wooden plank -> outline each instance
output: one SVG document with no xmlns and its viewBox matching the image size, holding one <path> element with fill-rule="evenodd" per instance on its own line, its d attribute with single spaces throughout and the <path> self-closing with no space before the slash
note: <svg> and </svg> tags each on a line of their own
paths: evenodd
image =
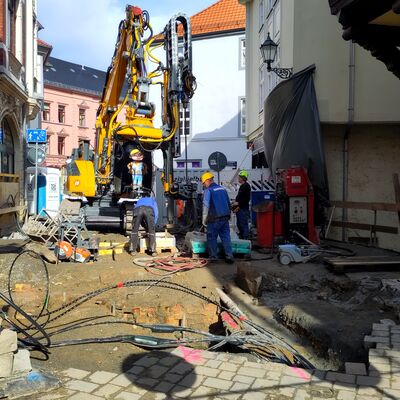
<svg viewBox="0 0 400 400">
<path fill-rule="evenodd" d="M 22 206 L 9 207 L 0 209 L 0 215 L 9 214 L 15 212 L 21 211 L 25 209 L 25 206 L 21 205 Z"/>
<path fill-rule="evenodd" d="M 398 173 L 394 173 L 393 176 L 393 181 L 395 196 L 395 200 L 398 205 L 400 202 L 400 186 L 399 177 Z M 398 218 L 400 224 L 400 211 L 398 211 Z"/>
<path fill-rule="evenodd" d="M 361 202 L 339 201 L 331 201 L 331 204 L 336 207 L 340 208 L 361 209 L 375 211 L 399 212 L 400 212 L 400 199 L 399 202 L 396 198 L 396 203 L 390 203 L 368 202 Z"/>
<path fill-rule="evenodd" d="M 17 174 L 12 174 L 4 173 L 0 173 L 0 182 L 11 182 L 9 181 L 18 182 L 20 178 L 21 177 Z"/>
<path fill-rule="evenodd" d="M 398 234 L 398 229 L 397 227 L 393 227 L 378 225 L 366 224 L 347 221 L 332 221 L 331 225 L 334 226 L 338 227 L 342 227 L 361 230 L 366 230 L 374 233 L 376 232 L 380 232 L 394 234 Z"/>
<path fill-rule="evenodd" d="M 392 256 L 364 256 L 360 257 L 349 257 L 325 258 L 324 261 L 331 265 L 344 265 L 342 266 L 349 265 L 395 265 L 400 264 L 400 257 Z"/>
</svg>

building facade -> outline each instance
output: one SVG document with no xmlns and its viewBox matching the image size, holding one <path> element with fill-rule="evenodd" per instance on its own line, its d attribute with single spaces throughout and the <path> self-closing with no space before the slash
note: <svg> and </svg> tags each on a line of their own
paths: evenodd
<svg viewBox="0 0 400 400">
<path fill-rule="evenodd" d="M 89 140 L 92 147 L 95 147 L 95 130 L 96 114 L 105 80 L 105 72 L 81 65 L 50 57 L 44 68 L 44 98 L 42 114 L 42 128 L 47 130 L 47 150 L 45 165 L 49 167 L 61 168 L 65 165 L 67 158 L 71 156 L 73 148 L 77 148 L 79 139 Z"/>
<path fill-rule="evenodd" d="M 273 66 L 292 67 L 295 73 L 312 64 L 316 66 L 314 79 L 326 157 L 331 200 L 335 200 L 394 203 L 395 198 L 392 179 L 392 174 L 400 170 L 400 160 L 398 156 L 400 149 L 400 114 L 397 103 L 400 86 L 400 81 L 366 50 L 358 45 L 343 40 L 341 27 L 331 12 L 328 1 L 312 0 L 240 0 L 246 7 L 246 36 L 247 46 L 246 95 L 248 107 L 247 139 L 256 143 L 263 133 L 263 101 L 278 81 L 273 72 L 266 72 L 261 58 L 260 47 L 269 31 L 274 41 L 279 45 L 277 62 Z M 344 219 L 373 224 L 374 220 L 373 212 L 350 210 Z M 400 249 L 399 235 L 381 233 L 377 237 L 380 246 Z M 394 226 L 399 225 L 394 213 L 378 213 L 377 224 Z M 370 233 L 347 228 L 344 237 L 368 236 Z M 258 145 L 258 151 L 263 152 L 262 145 Z"/>
<path fill-rule="evenodd" d="M 181 146 L 182 156 L 176 159 L 174 167 L 178 169 L 184 169 L 187 165 L 189 169 L 209 169 L 208 158 L 215 151 L 225 153 L 228 163 L 227 169 L 238 168 L 249 168 L 251 161 L 251 156 L 246 147 L 245 133 L 246 129 L 245 68 L 246 59 L 245 54 L 246 49 L 245 32 L 245 8 L 234 0 L 221 0 L 190 18 L 192 30 L 192 43 L 193 73 L 196 78 L 197 88 L 188 110 L 181 112 L 180 121 Z M 161 102 L 153 96 L 157 110 L 161 110 Z M 162 166 L 162 159 L 160 155 L 156 155 L 156 165 Z M 163 59 L 162 49 L 157 54 Z M 157 124 L 162 124 L 158 114 Z"/>
<path fill-rule="evenodd" d="M 37 35 L 40 25 L 37 19 L 36 1 L 32 0 L 21 1 L 17 0 L 0 0 L 0 154 L 1 159 L 0 166 L 0 174 L 14 174 L 19 176 L 15 179 L 19 184 L 16 193 L 7 193 L 11 195 L 15 204 L 25 203 L 24 171 L 26 167 L 25 158 L 26 150 L 25 129 L 37 127 L 37 116 L 41 108 L 42 90 L 42 63 L 43 55 L 38 56 L 38 48 Z M 2 215 L 1 220 L 1 230 L 0 234 L 4 234 L 9 224 L 4 219 L 12 220 L 12 216 Z M 2 204 L 5 199 L 1 198 Z"/>
</svg>

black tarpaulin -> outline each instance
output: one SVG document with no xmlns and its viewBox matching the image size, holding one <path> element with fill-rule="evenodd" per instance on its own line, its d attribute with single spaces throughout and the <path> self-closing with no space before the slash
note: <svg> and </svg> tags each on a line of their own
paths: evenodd
<svg viewBox="0 0 400 400">
<path fill-rule="evenodd" d="M 267 162 L 274 174 L 277 169 L 289 168 L 293 166 L 301 166 L 307 168 L 309 177 L 312 183 L 324 197 L 328 198 L 328 185 L 325 160 L 320 129 L 320 123 L 313 77 L 315 66 L 313 65 L 295 74 L 289 79 L 283 81 L 273 89 L 264 104 L 264 143 Z"/>
</svg>

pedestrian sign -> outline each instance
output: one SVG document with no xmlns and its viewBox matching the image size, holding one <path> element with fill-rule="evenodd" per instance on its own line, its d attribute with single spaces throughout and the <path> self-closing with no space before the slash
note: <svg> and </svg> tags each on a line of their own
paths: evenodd
<svg viewBox="0 0 400 400">
<path fill-rule="evenodd" d="M 47 134 L 46 130 L 42 129 L 27 129 L 27 142 L 30 143 L 46 143 L 47 141 Z"/>
</svg>

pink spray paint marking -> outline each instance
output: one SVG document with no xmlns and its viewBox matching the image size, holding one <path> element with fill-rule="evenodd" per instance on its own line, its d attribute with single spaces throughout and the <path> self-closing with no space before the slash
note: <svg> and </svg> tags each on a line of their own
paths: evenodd
<svg viewBox="0 0 400 400">
<path fill-rule="evenodd" d="M 183 346 L 179 346 L 178 348 L 181 352 L 184 360 L 189 363 L 195 363 L 203 361 L 202 354 L 201 356 L 202 350 L 197 349 L 193 349 Z"/>
<path fill-rule="evenodd" d="M 309 380 L 310 379 L 310 375 L 304 370 L 300 368 L 296 367 L 290 367 L 295 374 L 301 378 L 305 380 Z"/>
</svg>

